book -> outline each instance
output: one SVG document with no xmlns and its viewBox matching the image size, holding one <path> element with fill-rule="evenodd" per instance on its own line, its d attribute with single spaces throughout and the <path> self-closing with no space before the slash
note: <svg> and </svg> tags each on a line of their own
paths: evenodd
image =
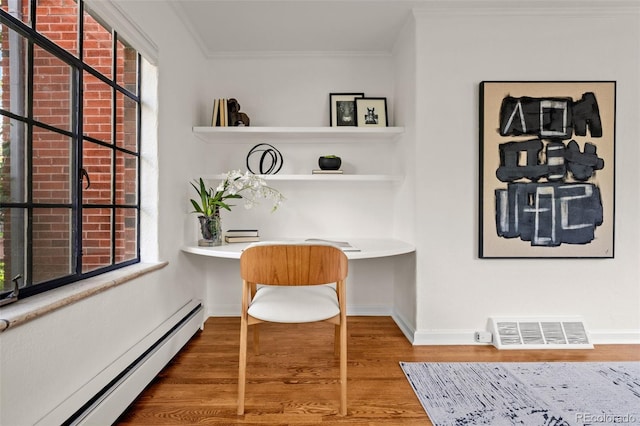
<svg viewBox="0 0 640 426">
<path fill-rule="evenodd" d="M 227 236 L 225 238 L 225 242 L 230 243 L 252 242 L 256 242 L 260 241 L 259 237 L 255 236 L 239 236 L 235 237 Z"/>
<path fill-rule="evenodd" d="M 220 99 L 220 126 L 222 127 L 226 127 L 227 125 L 227 103 L 226 99 L 222 98 L 224 99 Z"/>
<path fill-rule="evenodd" d="M 312 172 L 312 174 L 343 174 L 343 171 L 341 170 L 329 170 L 313 169 Z"/>
<path fill-rule="evenodd" d="M 219 121 L 219 103 L 220 103 L 219 99 L 215 99 L 214 102 L 212 118 L 212 124 L 210 124 L 214 127 L 218 125 Z"/>
<path fill-rule="evenodd" d="M 305 240 L 305 241 L 310 242 L 317 242 L 328 243 L 336 246 L 346 252 L 357 252 L 361 250 L 353 246 L 348 242 L 342 241 L 329 240 L 325 239 L 310 238 Z"/>
<path fill-rule="evenodd" d="M 231 229 L 226 231 L 226 236 L 229 237 L 258 237 L 259 235 L 258 230 L 256 229 Z"/>
</svg>

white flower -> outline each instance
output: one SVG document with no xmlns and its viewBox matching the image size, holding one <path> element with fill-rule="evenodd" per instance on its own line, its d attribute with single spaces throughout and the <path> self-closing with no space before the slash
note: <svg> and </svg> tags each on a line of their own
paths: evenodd
<svg viewBox="0 0 640 426">
<path fill-rule="evenodd" d="M 250 209 L 259 203 L 259 199 L 269 199 L 273 201 L 273 207 L 272 211 L 274 211 L 281 205 L 284 198 L 281 193 L 277 190 L 268 186 L 264 178 L 258 175 L 247 172 L 243 173 L 238 169 L 227 172 L 222 182 L 217 186 L 214 196 L 214 204 L 227 210 L 231 210 L 232 205 L 226 203 L 225 199 L 232 198 L 243 198 L 245 209 Z"/>
</svg>

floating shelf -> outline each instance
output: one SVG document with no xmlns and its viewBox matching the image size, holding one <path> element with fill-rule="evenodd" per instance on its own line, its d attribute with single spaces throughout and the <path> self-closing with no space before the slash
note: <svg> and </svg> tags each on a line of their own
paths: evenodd
<svg viewBox="0 0 640 426">
<path fill-rule="evenodd" d="M 388 143 L 394 142 L 404 131 L 404 127 L 377 127 L 373 128 L 357 127 L 193 127 L 193 133 L 199 138 L 204 141 L 217 144 L 250 142 L 254 144 L 258 140 L 276 141 L 280 143 L 310 144 L 317 143 L 364 143 L 373 141 Z M 278 181 L 336 182 L 381 182 L 400 183 L 404 177 L 395 175 L 369 174 L 311 174 L 307 174 L 291 174 L 261 175 L 265 180 Z M 220 180 L 224 178 L 224 174 L 202 176 L 207 180 Z"/>
<path fill-rule="evenodd" d="M 313 143 L 320 139 L 324 140 L 339 139 L 340 144 L 347 141 L 358 142 L 364 142 L 373 140 L 393 142 L 396 137 L 404 132 L 404 127 L 378 127 L 374 128 L 354 127 L 238 127 L 192 127 L 193 133 L 202 140 L 209 142 L 222 143 L 237 143 L 243 141 L 251 142 L 257 139 L 276 139 L 280 142 L 287 143 Z"/>
<path fill-rule="evenodd" d="M 402 176 L 392 175 L 379 175 L 357 174 L 278 174 L 274 175 L 259 175 L 268 181 L 299 181 L 322 182 L 382 182 L 399 183 L 403 180 Z M 219 174 L 215 175 L 201 176 L 205 180 L 221 180 L 225 178 L 226 174 Z"/>
</svg>

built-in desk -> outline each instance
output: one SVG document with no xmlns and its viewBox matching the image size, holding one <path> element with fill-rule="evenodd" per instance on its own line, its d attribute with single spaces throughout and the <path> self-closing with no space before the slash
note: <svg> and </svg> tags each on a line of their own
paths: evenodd
<svg viewBox="0 0 640 426">
<path fill-rule="evenodd" d="M 329 240 L 346 241 L 359 251 L 344 251 L 349 260 L 349 273 L 347 289 L 347 315 L 391 315 L 411 341 L 412 328 L 406 324 L 415 324 L 416 279 L 415 272 L 415 247 L 411 244 L 397 239 L 329 238 Z M 204 294 L 207 316 L 238 316 L 240 312 L 241 292 L 238 259 L 239 261 L 242 251 L 252 243 L 235 243 L 212 247 L 201 247 L 195 243 L 181 247 L 182 252 L 194 254 L 204 271 Z M 281 242 L 301 242 L 305 239 L 280 239 Z"/>
<path fill-rule="evenodd" d="M 410 253 L 415 251 L 415 247 L 408 243 L 399 240 L 391 239 L 343 239 L 339 241 L 346 241 L 358 251 L 351 251 L 345 250 L 348 259 L 367 259 L 392 256 L 400 255 Z M 220 246 L 210 247 L 201 247 L 196 244 L 181 247 L 184 252 L 205 256 L 220 258 L 235 259 L 239 259 L 242 252 L 250 243 L 235 243 L 231 244 L 224 244 Z M 277 241 L 293 242 L 302 240 L 286 239 Z"/>
</svg>

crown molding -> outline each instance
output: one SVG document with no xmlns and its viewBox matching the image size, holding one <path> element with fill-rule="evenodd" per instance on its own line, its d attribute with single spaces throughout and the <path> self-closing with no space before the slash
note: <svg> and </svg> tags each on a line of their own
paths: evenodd
<svg viewBox="0 0 640 426">
<path fill-rule="evenodd" d="M 204 54 L 207 59 L 224 59 L 247 58 L 284 58 L 289 57 L 293 58 L 300 57 L 337 57 L 335 58 L 346 57 L 350 58 L 357 57 L 388 57 L 392 56 L 392 52 L 382 51 L 226 51 L 206 51 Z"/>
<path fill-rule="evenodd" d="M 480 0 L 476 1 L 470 0 L 437 0 L 419 2 L 413 10 L 413 14 L 416 19 L 421 19 L 448 16 L 571 16 L 575 17 L 584 16 L 616 16 L 634 14 L 640 14 L 640 0 L 584 0 L 580 1 L 570 0 L 525 0 L 521 1 L 507 0 Z"/>
<path fill-rule="evenodd" d="M 157 65 L 158 59 L 158 47 L 142 30 L 134 21 L 130 19 L 124 11 L 116 4 L 111 0 L 84 0 L 90 9 L 99 15 L 99 17 L 112 27 L 122 38 L 139 52 L 140 52 L 145 59 L 154 65 Z"/>
</svg>

